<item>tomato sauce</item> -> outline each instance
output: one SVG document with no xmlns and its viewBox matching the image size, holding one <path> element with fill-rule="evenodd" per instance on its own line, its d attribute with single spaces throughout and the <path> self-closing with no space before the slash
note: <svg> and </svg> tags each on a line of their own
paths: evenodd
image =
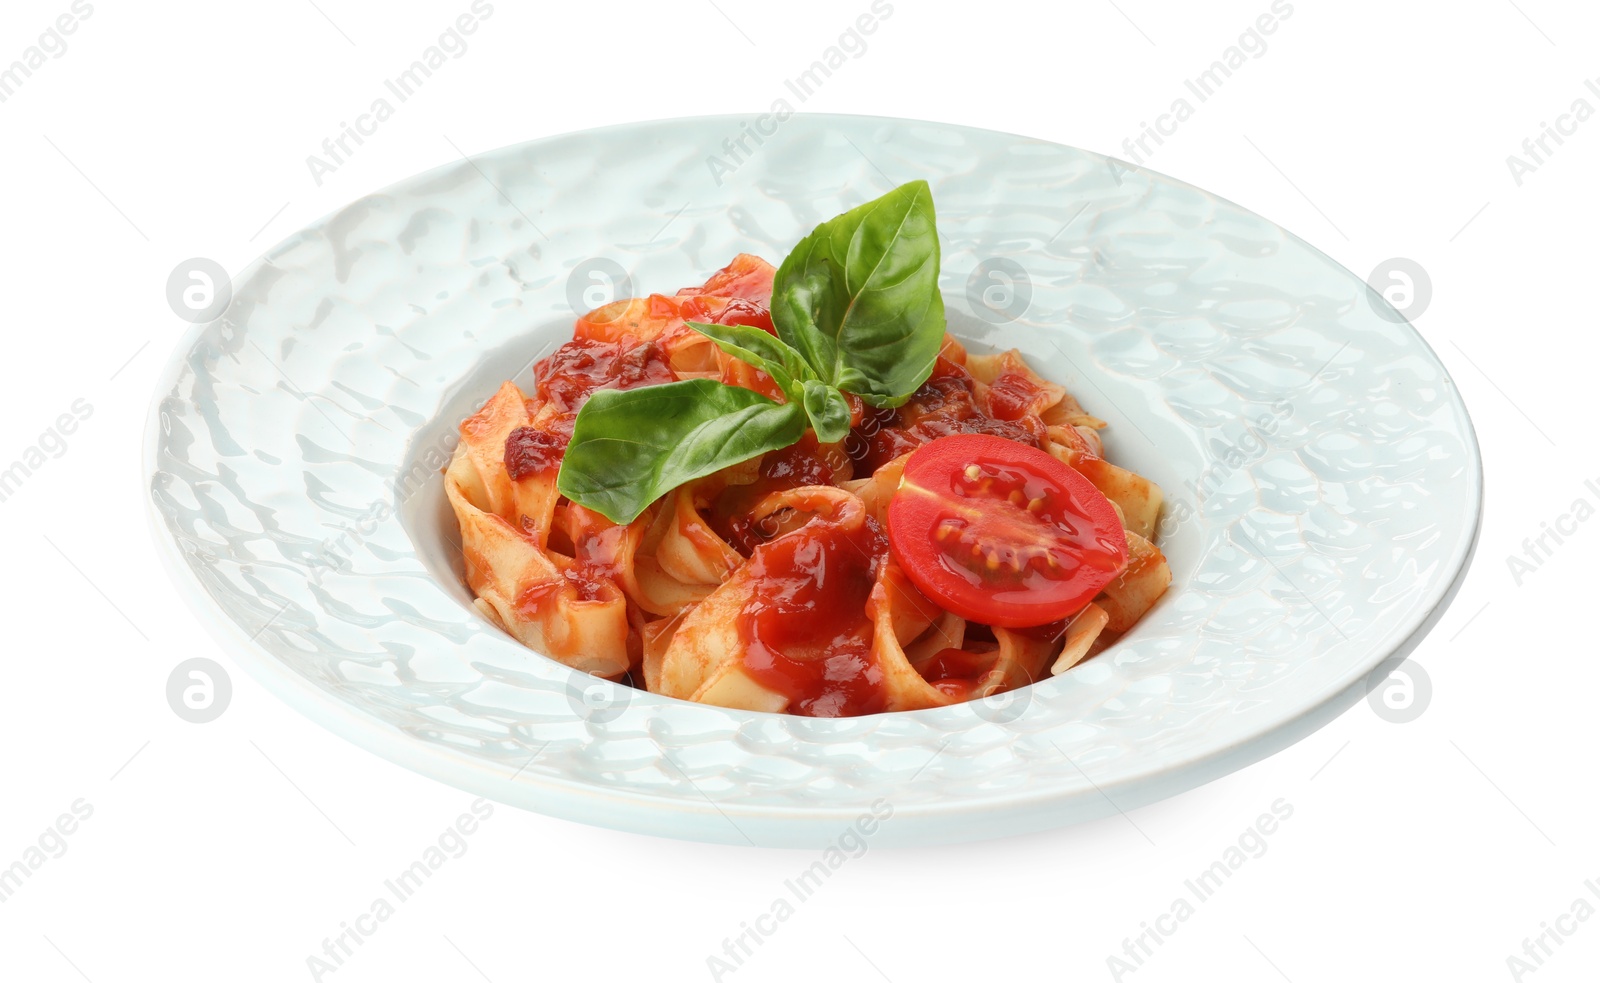
<svg viewBox="0 0 1600 983">
<path fill-rule="evenodd" d="M 544 428 L 520 427 L 508 434 L 503 459 L 510 478 L 516 480 L 557 470 L 564 455 L 578 410 L 596 390 L 607 389 L 628 389 L 677 381 L 660 347 L 653 342 L 640 342 L 626 337 L 618 342 L 579 338 L 565 344 L 534 366 L 537 400 L 530 400 L 530 408 L 547 402 L 559 411 L 559 415 Z"/>
<path fill-rule="evenodd" d="M 560 578 L 531 583 L 519 593 L 514 603 L 515 610 L 524 618 L 533 619 L 547 613 L 549 600 L 564 586 L 571 586 L 578 601 L 609 600 L 617 596 L 618 589 L 612 582 L 585 575 L 584 571 L 574 567 L 563 571 Z"/>
<path fill-rule="evenodd" d="M 1000 375 L 990 386 L 986 400 L 989 414 L 997 419 L 1015 421 L 1039 411 L 1039 404 L 1044 402 L 1044 390 L 1021 373 L 1006 372 Z"/>
<path fill-rule="evenodd" d="M 1061 639 L 1073 617 L 1068 617 L 1038 625 L 1011 629 L 1016 633 L 1037 641 L 1054 642 Z"/>
<path fill-rule="evenodd" d="M 789 698 L 791 713 L 821 717 L 853 716 L 884 711 L 883 673 L 872 652 L 873 626 L 865 611 L 874 582 L 887 553 L 887 540 L 871 517 L 856 528 L 847 528 L 820 516 L 801 529 L 754 549 L 749 562 L 754 591 L 738 618 L 738 630 L 744 645 L 744 669 L 756 682 Z"/>
<path fill-rule="evenodd" d="M 599 389 L 628 389 L 677 381 L 662 350 L 654 341 L 640 342 L 625 338 L 619 341 L 577 339 L 563 345 L 535 365 L 536 390 L 539 398 L 554 405 L 565 414 L 574 416 L 592 394 Z"/>
<path fill-rule="evenodd" d="M 573 551 L 572 561 L 564 566 L 559 577 L 530 584 L 517 596 L 515 604 L 520 612 L 531 617 L 542 613 L 550 598 L 565 585 L 570 585 L 577 601 L 613 600 L 621 595 L 615 579 L 623 570 L 619 560 L 629 527 L 614 523 L 602 515 L 574 503 L 564 505 L 564 541 L 569 543 Z"/>
<path fill-rule="evenodd" d="M 564 572 L 566 579 L 574 585 L 580 599 L 591 600 L 614 596 L 618 591 L 615 578 L 622 573 L 620 558 L 629 527 L 615 523 L 599 513 L 569 502 L 565 507 L 566 528 L 574 550 L 573 563 Z"/>
<path fill-rule="evenodd" d="M 720 381 L 726 384 L 752 390 L 778 402 L 786 402 L 785 395 L 775 381 L 765 372 L 741 360 L 723 355 L 720 359 L 722 366 Z M 706 320 L 712 323 L 724 325 L 741 325 L 755 327 L 769 334 L 777 336 L 770 310 L 761 303 L 737 298 L 727 301 L 724 307 Z"/>
<path fill-rule="evenodd" d="M 980 681 L 996 665 L 998 653 L 994 651 L 976 653 L 956 648 L 944 648 L 920 667 L 921 674 L 935 689 L 954 697 L 966 699 L 975 691 Z"/>
<path fill-rule="evenodd" d="M 844 446 L 857 466 L 854 474 L 864 477 L 889 461 L 939 437 L 963 433 L 985 433 L 1038 448 L 1045 437 L 1045 424 L 1035 415 L 1024 411 L 1015 420 L 994 416 L 978 403 L 975 380 L 965 368 L 941 356 L 931 377 L 901 406 L 894 409 L 869 409 L 862 421 L 854 427 Z M 1009 410 L 1016 395 L 1008 394 L 999 397 L 999 406 Z M 991 409 L 996 405 L 993 389 L 989 401 Z"/>
<path fill-rule="evenodd" d="M 706 319 L 710 322 L 723 325 L 744 325 L 757 327 L 769 334 L 776 336 L 776 331 L 770 310 L 764 304 L 754 301 L 736 298 L 727 302 L 725 306 L 712 317 Z"/>
<path fill-rule="evenodd" d="M 616 524 L 601 514 L 574 503 L 565 505 L 567 530 L 574 547 L 574 568 L 580 571 L 584 579 L 595 580 L 602 579 L 613 580 L 623 571 L 619 559 L 629 526 Z"/>
<path fill-rule="evenodd" d="M 808 431 L 799 442 L 787 448 L 767 453 L 762 460 L 757 480 L 751 484 L 730 486 L 712 504 L 707 519 L 713 530 L 740 553 L 749 557 L 755 548 L 772 538 L 770 520 L 757 520 L 750 515 L 756 504 L 769 493 L 810 485 L 832 485 L 837 472 L 835 462 L 817 442 L 814 433 Z"/>
<path fill-rule="evenodd" d="M 566 433 L 554 432 L 531 427 L 519 427 L 509 433 L 505 444 L 504 461 L 509 477 L 515 481 L 534 475 L 556 470 L 559 466 L 570 437 L 570 430 Z"/>
</svg>

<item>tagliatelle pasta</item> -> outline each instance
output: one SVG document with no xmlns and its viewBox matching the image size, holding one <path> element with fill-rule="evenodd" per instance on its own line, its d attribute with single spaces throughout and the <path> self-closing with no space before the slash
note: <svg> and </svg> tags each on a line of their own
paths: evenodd
<svg viewBox="0 0 1600 983">
<path fill-rule="evenodd" d="M 876 408 L 848 393 L 849 430 L 843 439 L 823 443 L 807 428 L 798 441 L 680 485 L 656 499 L 632 521 L 621 524 L 564 496 L 556 484 L 577 414 L 593 393 L 708 378 L 785 402 L 786 392 L 769 374 L 726 352 L 686 322 L 753 325 L 769 331 L 774 268 L 756 256 L 742 255 L 700 287 L 613 303 L 579 318 L 573 340 L 536 365 L 534 392 L 508 382 L 460 428 L 462 439 L 445 473 L 446 492 L 459 522 L 466 579 L 481 613 L 517 640 L 575 669 L 682 699 L 760 711 L 839 716 L 943 706 L 1029 685 L 1091 658 L 1125 632 L 1158 601 L 1171 579 L 1166 559 L 1153 541 L 1163 498 L 1153 482 L 1104 460 L 1100 421 L 1013 352 L 973 354 L 949 334 L 928 379 L 900 407 Z M 944 437 L 980 433 L 1042 451 L 1088 481 L 1110 504 L 1124 529 L 1126 561 L 1097 595 L 1066 618 L 1024 627 L 980 623 L 929 599 L 889 546 L 890 505 L 908 492 L 904 472 L 915 450 Z M 1020 548 L 972 540 L 972 569 L 1024 584 L 1062 555 L 1051 543 Z M 1010 494 L 1020 515 L 1046 507 L 1020 484 Z M 960 536 L 978 534 L 947 517 L 936 536 Z"/>
</svg>

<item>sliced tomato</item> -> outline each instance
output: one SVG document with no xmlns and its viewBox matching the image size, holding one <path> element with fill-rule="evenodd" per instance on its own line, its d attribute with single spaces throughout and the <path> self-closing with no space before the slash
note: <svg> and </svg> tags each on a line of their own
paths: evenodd
<svg viewBox="0 0 1600 983">
<path fill-rule="evenodd" d="M 889 542 L 897 563 L 923 593 L 957 615 L 982 624 L 1012 628 L 1036 626 L 1063 619 L 1083 608 L 1127 565 L 1127 538 L 1112 504 L 1088 480 L 1042 450 L 989 434 L 959 434 L 931 440 L 912 453 L 888 510 Z"/>
</svg>

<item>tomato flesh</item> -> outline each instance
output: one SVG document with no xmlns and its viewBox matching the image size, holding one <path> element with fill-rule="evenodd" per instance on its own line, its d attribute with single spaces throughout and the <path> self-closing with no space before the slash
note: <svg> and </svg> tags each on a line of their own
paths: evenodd
<svg viewBox="0 0 1600 983">
<path fill-rule="evenodd" d="M 920 446 L 907 461 L 902 482 L 888 508 L 890 548 L 898 564 L 923 593 L 960 617 L 983 624 L 1011 628 L 1033 627 L 1066 618 L 1080 610 L 1127 565 L 1127 539 L 1113 506 L 1089 481 L 1043 450 L 993 435 L 968 433 L 941 437 Z"/>
</svg>

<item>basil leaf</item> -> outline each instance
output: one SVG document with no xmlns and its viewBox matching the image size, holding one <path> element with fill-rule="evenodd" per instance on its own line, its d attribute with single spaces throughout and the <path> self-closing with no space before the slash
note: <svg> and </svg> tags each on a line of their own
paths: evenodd
<svg viewBox="0 0 1600 983">
<path fill-rule="evenodd" d="M 807 379 L 803 384 L 803 404 L 807 416 L 819 442 L 830 443 L 842 440 L 849 434 L 851 427 L 851 415 L 850 406 L 839 390 L 813 379 Z"/>
<path fill-rule="evenodd" d="M 798 442 L 806 427 L 806 415 L 800 403 L 779 404 L 760 394 L 705 378 L 625 390 L 596 391 L 580 410 L 558 476 L 557 489 L 568 498 L 619 523 L 629 523 L 661 495 L 685 483 L 769 451 Z"/>
<path fill-rule="evenodd" d="M 898 406 L 930 376 L 942 343 L 945 325 L 943 300 L 938 287 L 939 247 L 931 192 L 926 182 L 916 180 L 820 225 L 791 251 L 776 272 L 772 311 L 779 337 L 801 354 L 823 383 L 857 394 L 874 406 Z"/>
<path fill-rule="evenodd" d="M 815 378 L 815 374 L 796 351 L 775 337 L 757 327 L 746 325 L 722 325 L 690 321 L 688 326 L 711 339 L 723 351 L 733 357 L 746 362 L 770 375 L 790 398 L 790 402 L 798 402 L 800 398 L 799 384 L 806 380 Z"/>
</svg>

